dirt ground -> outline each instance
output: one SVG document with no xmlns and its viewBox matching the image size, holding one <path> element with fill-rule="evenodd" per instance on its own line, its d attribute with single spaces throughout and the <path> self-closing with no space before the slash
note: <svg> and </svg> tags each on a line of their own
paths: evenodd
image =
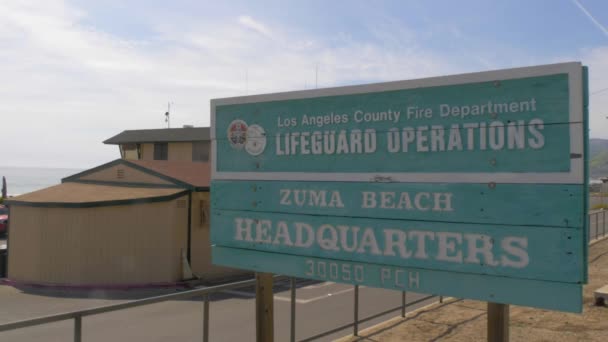
<svg viewBox="0 0 608 342">
<path fill-rule="evenodd" d="M 584 288 L 583 314 L 565 313 L 510 305 L 510 341 L 548 341 L 553 342 L 608 341 L 608 307 L 594 307 L 594 291 L 608 283 L 608 238 L 593 244 L 589 250 L 589 283 Z M 341 338 L 340 342 L 367 341 L 381 342 L 404 341 L 443 341 L 458 342 L 485 341 L 487 328 L 486 303 L 477 301 L 450 299 L 441 304 L 434 304 L 412 313 L 403 318 L 396 318 L 361 332 L 360 336 Z"/>
</svg>

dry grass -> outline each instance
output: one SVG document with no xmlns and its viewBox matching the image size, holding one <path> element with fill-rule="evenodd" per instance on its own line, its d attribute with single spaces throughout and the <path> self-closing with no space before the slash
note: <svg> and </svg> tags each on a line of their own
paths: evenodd
<svg viewBox="0 0 608 342">
<path fill-rule="evenodd" d="M 597 307 L 593 305 L 594 301 L 593 292 L 608 283 L 608 238 L 591 245 L 589 252 L 589 283 L 584 288 L 583 314 L 573 314 L 516 306 L 510 307 L 510 341 L 539 341 L 562 342 L 594 341 L 601 342 L 608 341 L 608 307 Z M 421 342 L 434 341 L 459 342 L 486 341 L 486 302 L 450 299 L 442 304 L 434 304 L 410 314 L 404 319 L 398 317 L 361 332 L 361 337 L 349 337 L 339 340 L 343 342 L 364 341 L 395 341 Z"/>
</svg>

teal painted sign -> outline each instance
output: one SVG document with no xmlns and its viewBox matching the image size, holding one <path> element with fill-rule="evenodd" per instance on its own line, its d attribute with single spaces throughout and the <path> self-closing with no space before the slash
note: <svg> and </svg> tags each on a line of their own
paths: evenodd
<svg viewBox="0 0 608 342">
<path fill-rule="evenodd" d="M 422 269 L 394 267 L 379 264 L 344 262 L 339 260 L 305 257 L 294 255 L 282 255 L 278 259 L 276 253 L 260 252 L 259 251 L 213 246 L 212 254 L 213 260 L 220 260 L 222 265 L 262 272 L 271 272 L 304 278 L 391 289 L 402 291 L 413 291 L 502 303 L 506 303 L 564 311 L 579 311 L 582 304 L 582 293 L 581 286 L 577 284 L 558 282 L 548 283 L 543 281 L 486 275 L 480 275 Z"/>
<path fill-rule="evenodd" d="M 561 64 L 380 84 L 212 100 L 212 226 L 213 262 L 222 265 L 316 279 L 423 292 L 577 312 L 581 310 L 582 284 L 586 282 L 586 138 L 586 72 L 579 63 Z"/>
<path fill-rule="evenodd" d="M 340 260 L 366 262 L 380 264 L 512 277 L 558 281 L 583 280 L 581 255 L 577 252 L 583 244 L 582 234 L 577 234 L 577 229 L 551 227 L 479 225 L 473 224 L 379 219 L 365 219 L 345 217 L 327 217 L 312 215 L 301 215 L 214 210 L 212 220 L 219 227 L 229 228 L 212 230 L 212 242 L 218 245 L 286 254 L 291 254 Z"/>
<path fill-rule="evenodd" d="M 220 181 L 212 181 L 213 193 L 212 207 L 227 210 L 356 217 L 422 220 L 428 220 L 444 222 L 495 223 L 514 225 L 526 225 L 581 228 L 586 214 L 583 210 L 584 188 L 579 185 L 565 184 L 493 184 L 431 183 L 365 183 L 361 182 L 235 181 Z M 238 197 L 239 200 L 227 201 L 223 199 Z"/>
</svg>

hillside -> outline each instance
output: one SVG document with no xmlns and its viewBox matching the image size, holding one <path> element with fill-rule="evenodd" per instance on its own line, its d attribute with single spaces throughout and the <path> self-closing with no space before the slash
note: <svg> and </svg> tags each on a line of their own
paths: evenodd
<svg viewBox="0 0 608 342">
<path fill-rule="evenodd" d="M 590 161 L 590 178 L 608 177 L 608 140 L 604 139 L 590 139 L 589 145 Z"/>
</svg>

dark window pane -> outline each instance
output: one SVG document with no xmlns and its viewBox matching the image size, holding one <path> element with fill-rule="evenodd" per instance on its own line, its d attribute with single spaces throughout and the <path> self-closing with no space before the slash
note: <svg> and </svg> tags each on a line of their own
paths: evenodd
<svg viewBox="0 0 608 342">
<path fill-rule="evenodd" d="M 192 149 L 192 161 L 199 162 L 205 162 L 209 161 L 210 147 L 210 141 L 199 141 L 197 142 L 193 142 Z"/>
<path fill-rule="evenodd" d="M 168 143 L 154 143 L 154 160 L 168 160 Z"/>
</svg>

